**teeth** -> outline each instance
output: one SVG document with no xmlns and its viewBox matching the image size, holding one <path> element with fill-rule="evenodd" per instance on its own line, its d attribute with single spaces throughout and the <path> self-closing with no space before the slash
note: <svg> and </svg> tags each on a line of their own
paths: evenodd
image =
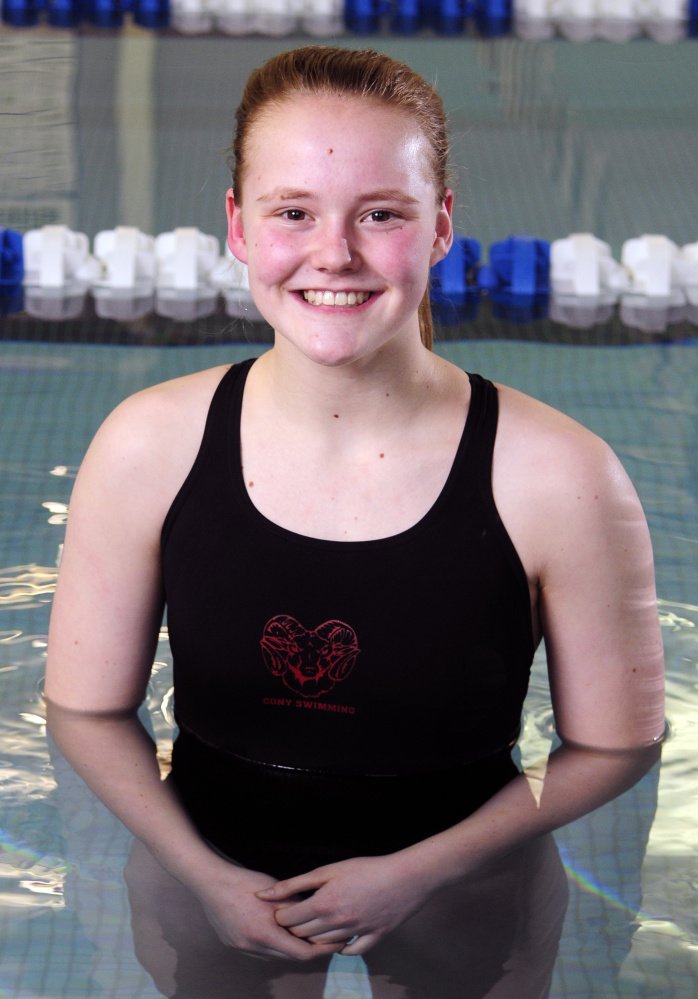
<svg viewBox="0 0 698 999">
<path fill-rule="evenodd" d="M 354 306 L 363 304 L 370 297 L 371 293 L 359 291 L 357 292 L 352 291 L 348 292 L 342 291 L 335 293 L 331 291 L 321 291 L 309 290 L 303 292 L 305 300 L 311 304 L 317 305 L 336 306 Z"/>
</svg>

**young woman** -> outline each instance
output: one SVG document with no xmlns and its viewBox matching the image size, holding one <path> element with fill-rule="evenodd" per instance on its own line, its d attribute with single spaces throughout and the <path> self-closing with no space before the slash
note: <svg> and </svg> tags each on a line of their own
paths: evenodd
<svg viewBox="0 0 698 999">
<path fill-rule="evenodd" d="M 417 924 L 444 898 L 452 925 L 462 886 L 473 885 L 501 858 L 540 848 L 541 836 L 620 793 L 650 767 L 663 732 L 662 659 L 648 530 L 633 487 L 609 447 L 573 421 L 526 396 L 467 374 L 430 352 L 428 270 L 449 251 L 453 194 L 447 185 L 445 117 L 437 94 L 405 66 L 379 54 L 311 46 L 276 57 L 251 76 L 237 114 L 232 187 L 227 196 L 229 248 L 247 266 L 255 302 L 275 331 L 274 347 L 253 363 L 205 371 L 155 387 L 126 400 L 104 423 L 86 457 L 75 487 L 51 626 L 46 687 L 52 730 L 65 754 L 175 880 L 192 890 L 222 942 L 260 956 L 308 961 L 336 952 L 358 956 Z M 161 782 L 152 744 L 134 718 L 146 686 L 165 603 L 174 658 L 177 736 L 170 779 Z M 534 650 L 544 635 L 560 747 L 543 766 L 519 775 L 511 760 Z"/>
</svg>

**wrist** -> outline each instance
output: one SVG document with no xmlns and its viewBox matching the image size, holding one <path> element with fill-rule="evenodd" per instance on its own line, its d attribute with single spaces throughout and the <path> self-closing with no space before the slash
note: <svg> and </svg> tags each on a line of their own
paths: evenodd
<svg viewBox="0 0 698 999">
<path fill-rule="evenodd" d="M 195 892 L 200 885 L 211 882 L 212 877 L 220 876 L 223 865 L 228 862 L 212 848 L 197 834 L 184 836 L 168 842 L 161 840 L 147 844 L 151 852 L 159 863 L 169 874 L 186 887 Z"/>
<path fill-rule="evenodd" d="M 429 895 L 450 885 L 460 879 L 460 875 L 454 875 L 454 858 L 447 855 L 439 838 L 441 834 L 438 835 L 405 848 L 394 855 L 399 879 L 404 882 L 408 881 L 423 888 Z"/>
<path fill-rule="evenodd" d="M 476 827 L 471 830 L 466 827 L 467 819 L 455 826 L 447 829 L 413 845 L 404 849 L 400 854 L 405 876 L 423 881 L 431 886 L 434 892 L 453 886 L 477 872 L 492 859 L 494 853 L 491 844 L 476 835 Z"/>
</svg>

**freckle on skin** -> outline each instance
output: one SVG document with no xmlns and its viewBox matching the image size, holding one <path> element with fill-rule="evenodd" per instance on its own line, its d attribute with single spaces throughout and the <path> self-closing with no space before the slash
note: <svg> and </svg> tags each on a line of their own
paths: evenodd
<svg viewBox="0 0 698 999">
<path fill-rule="evenodd" d="M 255 482 L 251 481 L 248 483 L 249 487 L 253 487 Z"/>
<path fill-rule="evenodd" d="M 339 418 L 339 414 L 334 414 L 334 418 Z"/>
<path fill-rule="evenodd" d="M 382 458 L 384 458 L 384 453 L 380 453 L 379 457 Z"/>
<path fill-rule="evenodd" d="M 595 495 L 594 498 L 597 499 L 598 499 L 598 495 Z"/>
<path fill-rule="evenodd" d="M 333 152 L 333 148 L 329 148 L 327 153 L 331 155 Z"/>
</svg>

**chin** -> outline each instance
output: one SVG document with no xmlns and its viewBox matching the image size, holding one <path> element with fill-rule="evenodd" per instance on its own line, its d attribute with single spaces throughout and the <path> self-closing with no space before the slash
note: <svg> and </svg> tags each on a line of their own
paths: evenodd
<svg viewBox="0 0 698 999">
<path fill-rule="evenodd" d="M 381 348 L 382 344 L 370 345 L 363 343 L 356 337 L 324 336 L 314 338 L 308 337 L 290 337 L 277 332 L 277 343 L 280 339 L 293 350 L 309 360 L 324 367 L 341 367 L 363 359 Z"/>
<path fill-rule="evenodd" d="M 324 367 L 332 368 L 341 367 L 363 359 L 369 352 L 367 351 L 355 351 L 321 348 L 314 349 L 309 348 L 301 352 L 311 361 Z"/>
</svg>

